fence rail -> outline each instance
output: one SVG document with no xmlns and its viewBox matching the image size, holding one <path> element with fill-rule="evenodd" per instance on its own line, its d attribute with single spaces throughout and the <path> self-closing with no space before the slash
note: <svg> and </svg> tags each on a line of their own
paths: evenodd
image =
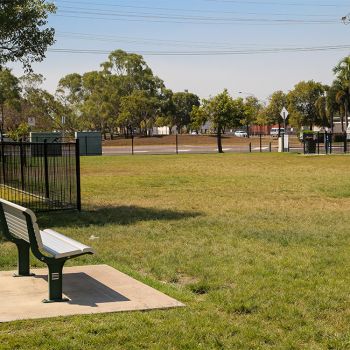
<svg viewBox="0 0 350 350">
<path fill-rule="evenodd" d="M 10 200 L 21 205 L 27 206 L 35 211 L 45 211 L 69 209 L 81 209 L 79 143 L 28 143 L 2 142 L 0 145 L 0 194 L 2 198 Z"/>
<path fill-rule="evenodd" d="M 120 137 L 103 142 L 103 155 L 122 155 L 171 154 L 183 154 L 214 153 L 218 152 L 216 135 L 194 135 L 182 134 L 180 135 L 168 135 L 141 137 L 132 137 L 128 138 Z M 279 146 L 279 138 L 261 134 L 248 137 L 238 137 L 228 134 L 222 135 L 222 145 L 224 153 L 259 153 L 278 152 L 279 148 L 283 148 L 283 144 Z M 349 135 L 339 133 L 335 134 L 327 134 L 328 141 L 325 143 L 324 133 L 314 134 L 316 145 L 314 153 L 325 154 L 332 154 L 337 153 L 341 154 L 350 152 L 350 142 Z M 286 152 L 299 153 L 308 153 L 304 142 L 296 135 L 289 135 L 289 145 L 284 147 Z"/>
</svg>

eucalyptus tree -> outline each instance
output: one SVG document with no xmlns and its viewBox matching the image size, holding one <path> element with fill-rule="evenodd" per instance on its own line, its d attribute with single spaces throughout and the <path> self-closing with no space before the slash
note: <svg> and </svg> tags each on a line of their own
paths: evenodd
<svg viewBox="0 0 350 350">
<path fill-rule="evenodd" d="M 200 103 L 200 100 L 198 96 L 192 93 L 185 91 L 187 92 L 177 92 L 173 94 L 172 100 L 174 105 L 173 122 L 172 124 L 176 127 L 178 133 L 181 133 L 184 127 L 188 127 L 191 122 L 191 112 L 194 107 L 199 107 Z"/>
<path fill-rule="evenodd" d="M 30 73 L 21 77 L 20 80 L 22 89 L 21 108 L 22 115 L 20 120 L 16 126 L 19 129 L 12 131 L 18 135 L 22 135 L 25 130 L 23 125 L 27 123 L 28 117 L 32 117 L 35 118 L 35 130 L 46 131 L 50 131 L 53 129 L 57 129 L 60 125 L 60 113 L 62 113 L 63 106 L 56 100 L 54 96 L 47 91 L 41 88 L 45 78 L 39 74 Z"/>
<path fill-rule="evenodd" d="M 12 74 L 11 70 L 7 69 L 2 69 L 4 70 L 0 70 L 0 106 L 1 128 L 1 132 L 4 133 L 4 128 L 6 117 L 5 109 L 6 110 L 14 108 L 18 110 L 20 109 L 20 84 L 19 79 Z"/>
<path fill-rule="evenodd" d="M 151 96 L 155 96 L 159 95 L 164 87 L 164 83 L 161 79 L 154 75 L 151 69 L 147 64 L 141 55 L 130 53 L 121 50 L 117 50 L 110 53 L 107 61 L 101 64 L 104 73 L 118 77 L 123 94 L 123 96 L 127 96 L 133 93 L 133 91 L 138 90 L 146 91 Z"/>
<path fill-rule="evenodd" d="M 193 113 L 198 117 L 202 114 L 202 118 L 210 122 L 213 128 L 216 129 L 217 139 L 218 152 L 223 154 L 222 139 L 222 134 L 226 127 L 232 126 L 237 123 L 237 118 L 241 117 L 241 111 L 237 107 L 237 105 L 229 94 L 226 88 L 223 92 L 208 100 L 204 100 L 203 103 L 202 110 L 194 109 Z"/>
<path fill-rule="evenodd" d="M 175 113 L 175 105 L 173 99 L 174 92 L 170 89 L 164 88 L 163 87 L 161 95 L 159 97 L 159 113 L 158 113 L 155 121 L 155 125 L 160 127 L 167 126 L 169 129 L 170 134 L 172 132 L 173 122 L 173 117 Z"/>
<path fill-rule="evenodd" d="M 118 118 L 118 123 L 122 125 L 128 129 L 132 135 L 134 128 L 139 128 L 146 137 L 148 134 L 148 129 L 152 127 L 156 119 L 159 108 L 159 100 L 155 97 L 150 95 L 145 91 L 140 90 L 136 90 L 131 94 L 127 96 L 122 97 L 121 102 L 121 111 Z"/>
<path fill-rule="evenodd" d="M 48 19 L 48 15 L 55 12 L 56 8 L 54 4 L 43 0 L 12 0 L 10 1 L 4 0 L 0 2 L 0 68 L 9 62 L 20 61 L 26 70 L 31 70 L 31 63 L 37 61 L 43 61 L 47 48 L 54 43 L 54 29 L 47 27 Z"/>
<path fill-rule="evenodd" d="M 60 80 L 55 94 L 56 98 L 62 106 L 62 110 L 61 121 L 58 121 L 61 129 L 68 127 L 71 132 L 81 127 L 81 110 L 84 100 L 84 91 L 82 81 L 82 76 L 77 73 L 73 73 L 67 75 Z M 63 121 L 62 117 L 64 117 L 65 126 L 63 125 Z"/>
<path fill-rule="evenodd" d="M 324 86 L 320 83 L 311 80 L 309 81 L 302 81 L 295 85 L 294 89 L 287 94 L 288 104 L 288 108 L 291 115 L 291 123 L 299 127 L 304 125 L 308 125 L 312 129 L 314 125 L 322 125 L 322 121 L 317 110 L 316 102 L 320 97 L 324 95 L 325 90 Z"/>
<path fill-rule="evenodd" d="M 269 97 L 268 104 L 265 111 L 266 116 L 267 120 L 267 123 L 271 125 L 278 124 L 279 128 L 279 135 L 277 136 L 280 136 L 280 131 L 282 123 L 283 125 L 283 120 L 281 116 L 281 112 L 283 108 L 287 106 L 287 95 L 282 91 L 280 90 L 275 92 Z"/>
<path fill-rule="evenodd" d="M 263 108 L 263 106 L 258 99 L 254 96 L 249 96 L 245 99 L 244 104 L 244 113 L 240 121 L 242 125 L 246 127 L 248 137 L 250 136 L 249 134 L 250 126 L 255 123 L 259 114 Z"/>
<path fill-rule="evenodd" d="M 84 100 L 81 108 L 82 116 L 82 123 L 86 129 L 100 130 L 106 138 L 106 132 L 109 132 L 112 136 L 117 125 L 117 120 L 120 109 L 120 104 L 122 95 L 120 88 L 119 80 L 116 76 L 107 74 L 100 71 L 93 71 L 84 74 L 82 78 L 82 85 L 84 93 Z"/>
</svg>

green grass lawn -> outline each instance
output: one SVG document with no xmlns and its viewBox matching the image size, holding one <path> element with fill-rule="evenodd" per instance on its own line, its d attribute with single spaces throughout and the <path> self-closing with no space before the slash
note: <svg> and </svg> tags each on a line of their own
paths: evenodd
<svg viewBox="0 0 350 350">
<path fill-rule="evenodd" d="M 82 194 L 84 211 L 40 215 L 39 226 L 52 228 L 93 246 L 98 251 L 96 255 L 76 259 L 67 264 L 109 264 L 187 304 L 185 308 L 167 310 L 70 317 L 0 324 L 0 349 L 260 349 L 350 349 L 350 158 L 346 156 L 322 157 L 308 157 L 284 154 L 219 155 L 146 156 L 126 157 L 95 157 L 82 159 Z M 0 270 L 10 270 L 16 267 L 16 249 L 10 243 L 0 243 Z M 89 241 L 91 235 L 98 236 L 99 240 Z M 43 266 L 33 258 L 33 266 Z M 1 295 L 2 300 L 6 303 L 6 295 Z"/>
</svg>

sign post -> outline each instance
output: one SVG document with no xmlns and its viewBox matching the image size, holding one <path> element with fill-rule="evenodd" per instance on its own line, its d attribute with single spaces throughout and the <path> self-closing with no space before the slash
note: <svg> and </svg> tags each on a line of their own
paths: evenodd
<svg viewBox="0 0 350 350">
<path fill-rule="evenodd" d="M 288 138 L 286 139 L 287 130 L 286 126 L 286 121 L 288 117 L 289 113 L 285 107 L 284 106 L 280 114 L 284 122 L 284 131 L 282 141 L 282 152 L 285 152 L 285 141 L 287 141 L 287 145 L 288 143 Z"/>
<path fill-rule="evenodd" d="M 64 116 L 61 117 L 62 131 L 62 139 L 59 141 L 64 142 L 65 134 L 65 129 L 66 117 Z"/>
</svg>

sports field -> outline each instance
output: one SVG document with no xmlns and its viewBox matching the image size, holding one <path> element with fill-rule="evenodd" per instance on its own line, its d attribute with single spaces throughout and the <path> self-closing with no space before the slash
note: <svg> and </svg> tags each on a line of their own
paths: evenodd
<svg viewBox="0 0 350 350">
<path fill-rule="evenodd" d="M 217 154 L 207 155 L 98 157 L 82 158 L 82 194 L 84 211 L 40 215 L 40 227 L 51 227 L 78 240 L 92 245 L 97 251 L 96 255 L 73 260 L 67 265 L 108 264 L 162 291 L 186 304 L 185 308 L 157 311 L 70 317 L 0 324 L 0 349 L 52 349 L 57 350 L 84 349 L 350 349 L 350 156 L 321 156 L 309 157 L 293 154 L 268 154 Z M 16 269 L 16 251 L 13 245 L 1 242 L 0 247 L 0 270 Z M 100 238 L 89 242 L 90 235 Z M 42 266 L 33 258 L 33 266 Z M 0 297 L 6 303 L 6 294 Z"/>
</svg>

